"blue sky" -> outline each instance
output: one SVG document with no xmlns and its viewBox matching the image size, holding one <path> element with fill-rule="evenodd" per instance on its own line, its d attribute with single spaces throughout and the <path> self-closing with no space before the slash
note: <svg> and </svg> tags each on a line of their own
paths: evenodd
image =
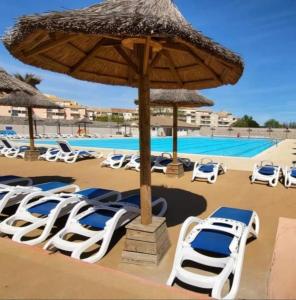
<svg viewBox="0 0 296 300">
<path fill-rule="evenodd" d="M 202 93 L 215 101 L 214 110 L 227 110 L 239 116 L 246 114 L 252 115 L 257 121 L 261 123 L 270 118 L 275 118 L 281 121 L 296 121 L 296 4 L 296 0 L 174 0 L 185 17 L 195 28 L 200 30 L 206 35 L 241 55 L 245 62 L 245 72 L 236 86 L 227 86 L 214 89 L 203 90 Z M 43 92 L 74 99 L 85 105 L 105 107 L 109 106 L 118 107 L 133 107 L 133 101 L 138 93 L 136 89 L 94 84 L 76 80 L 66 76 L 38 69 L 24 64 L 13 58 L 1 43 L 0 48 L 0 66 L 13 73 L 18 72 L 23 73 L 32 72 L 44 79 L 39 89 Z M 97 0 L 0 0 L 0 35 L 4 33 L 7 28 L 13 25 L 17 17 L 27 14 L 84 7 L 99 2 Z"/>
</svg>

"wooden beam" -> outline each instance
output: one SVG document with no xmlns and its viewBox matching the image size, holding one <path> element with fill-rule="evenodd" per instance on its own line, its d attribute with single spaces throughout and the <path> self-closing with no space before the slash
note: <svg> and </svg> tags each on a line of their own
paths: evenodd
<svg viewBox="0 0 296 300">
<path fill-rule="evenodd" d="M 152 223 L 152 215 L 151 192 L 151 142 L 150 137 L 151 133 L 150 124 L 150 89 L 148 68 L 149 56 L 149 46 L 147 52 L 147 45 L 136 45 L 137 49 L 138 56 L 139 62 L 139 86 L 138 90 L 139 108 L 139 117 L 140 151 L 140 190 L 141 212 L 141 224 L 148 225 Z"/>
<path fill-rule="evenodd" d="M 25 57 L 29 57 L 34 56 L 41 53 L 45 52 L 58 46 L 66 43 L 71 40 L 75 38 L 77 36 L 71 35 L 69 36 L 67 36 L 52 40 L 48 41 L 46 41 L 42 43 L 36 47 L 26 52 L 22 52 Z"/>
<path fill-rule="evenodd" d="M 143 75 L 146 75 L 148 70 L 149 64 L 150 47 L 150 43 L 151 39 L 150 37 L 147 37 L 146 40 L 144 52 L 143 68 L 142 72 L 143 70 Z"/>
<path fill-rule="evenodd" d="M 70 41 L 70 42 L 67 43 L 67 46 L 71 47 L 73 49 L 83 55 L 86 55 L 86 52 L 81 49 L 74 44 Z"/>
<path fill-rule="evenodd" d="M 62 70 L 63 72 L 68 73 L 70 69 L 70 67 L 44 54 L 39 54 L 40 60 L 42 60 L 51 65 Z"/>
<path fill-rule="evenodd" d="M 217 74 L 215 70 L 208 65 L 207 65 L 205 60 L 201 58 L 188 46 L 184 44 L 165 43 L 164 45 L 163 43 L 163 48 L 169 50 L 182 51 L 180 52 L 188 53 L 200 64 L 208 70 L 213 76 L 218 81 L 223 84 L 223 82 L 219 75 L 220 74 Z"/>
<path fill-rule="evenodd" d="M 173 60 L 170 55 L 169 51 L 165 50 L 164 49 L 163 54 L 167 59 L 169 63 L 169 67 L 174 76 L 178 82 L 181 88 L 184 86 L 182 79 L 176 69 L 176 67 L 173 61 Z"/>
<path fill-rule="evenodd" d="M 125 83 L 129 82 L 127 80 L 127 78 L 113 75 L 108 74 L 104 74 L 100 73 L 100 74 L 93 72 L 82 70 L 80 70 L 76 72 L 81 73 L 82 73 L 91 75 L 96 76 L 100 78 L 101 77 L 109 78 L 109 79 L 111 78 L 112 79 L 124 81 Z"/>
<path fill-rule="evenodd" d="M 150 63 L 150 67 L 152 67 L 156 65 L 159 61 L 161 58 L 163 50 L 159 51 L 161 52 L 157 52 L 157 53 Z"/>
<path fill-rule="evenodd" d="M 100 38 L 98 42 L 87 52 L 86 52 L 84 57 L 83 57 L 73 66 L 71 68 L 69 73 L 70 75 L 78 71 L 79 71 L 79 69 L 83 67 L 83 66 L 87 61 L 91 59 L 95 56 L 97 51 L 100 47 L 104 41 L 104 39 Z"/>
<path fill-rule="evenodd" d="M 177 164 L 178 162 L 177 154 L 178 150 L 177 146 L 178 134 L 178 110 L 177 105 L 174 105 L 173 108 L 173 164 Z"/>
<path fill-rule="evenodd" d="M 192 69 L 202 66 L 199 64 L 198 64 L 194 63 L 196 64 L 192 64 L 184 66 L 176 67 L 176 70 L 181 71 L 193 70 Z"/>
<path fill-rule="evenodd" d="M 139 74 L 138 67 L 131 59 L 127 54 L 123 48 L 122 49 L 121 45 L 117 45 L 119 46 L 114 46 L 114 48 L 120 56 L 125 61 L 127 65 L 129 65 L 136 74 Z"/>
<path fill-rule="evenodd" d="M 119 65 L 127 67 L 126 63 L 121 62 L 117 61 L 107 58 L 96 55 L 95 57 L 94 55 L 94 59 L 98 60 L 104 63 L 108 63 L 116 65 Z"/>
</svg>

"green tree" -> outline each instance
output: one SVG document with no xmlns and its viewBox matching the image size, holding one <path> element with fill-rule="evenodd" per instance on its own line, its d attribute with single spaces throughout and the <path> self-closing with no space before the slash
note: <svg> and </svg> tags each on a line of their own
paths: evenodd
<svg viewBox="0 0 296 300">
<path fill-rule="evenodd" d="M 283 127 L 281 123 L 278 121 L 274 119 L 270 119 L 268 120 L 264 123 L 264 127 L 273 128 L 281 128 Z"/>
<path fill-rule="evenodd" d="M 244 116 L 235 122 L 232 126 L 235 127 L 251 127 L 255 128 L 259 127 L 259 124 L 254 120 L 252 116 L 244 115 Z"/>
<path fill-rule="evenodd" d="M 42 79 L 35 75 L 30 73 L 25 74 L 24 76 L 18 73 L 17 72 L 14 76 L 18 79 L 28 84 L 37 89 L 37 87 L 36 86 L 41 83 Z"/>
</svg>

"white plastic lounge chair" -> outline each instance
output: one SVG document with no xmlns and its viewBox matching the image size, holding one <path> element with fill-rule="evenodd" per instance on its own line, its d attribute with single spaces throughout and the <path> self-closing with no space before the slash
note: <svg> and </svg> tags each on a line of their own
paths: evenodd
<svg viewBox="0 0 296 300">
<path fill-rule="evenodd" d="M 171 153 L 162 153 L 161 155 L 156 158 L 154 164 L 151 169 L 151 173 L 152 172 L 156 170 L 163 171 L 161 172 L 166 173 L 167 165 L 171 163 L 172 163 L 173 159 Z"/>
<path fill-rule="evenodd" d="M 285 187 L 289 188 L 290 187 L 293 185 L 296 185 L 296 166 L 294 163 L 293 166 L 289 167 L 287 167 L 283 170 L 284 176 L 284 183 Z"/>
<path fill-rule="evenodd" d="M 99 158 L 103 156 L 94 151 L 80 150 L 73 150 L 70 145 L 67 141 L 57 141 L 58 145 L 59 145 L 60 151 L 58 155 L 58 159 L 61 160 L 62 160 L 67 163 L 74 163 L 78 160 L 76 159 L 91 158 Z"/>
<path fill-rule="evenodd" d="M 9 158 L 24 157 L 25 151 L 29 149 L 29 147 L 27 146 L 22 146 L 18 147 L 13 145 L 7 138 L 1 138 L 1 141 L 4 146 L 1 151 L 1 154 L 4 155 Z"/>
<path fill-rule="evenodd" d="M 95 188 L 91 188 L 82 190 L 75 193 L 66 194 L 66 193 L 48 195 L 40 198 L 34 201 L 32 201 L 36 196 L 29 195 L 22 200 L 15 214 L 0 223 L 0 234 L 5 234 L 12 235 L 12 240 L 21 243 L 31 245 L 35 245 L 44 241 L 49 235 L 57 219 L 69 213 L 78 202 L 87 199 L 88 203 L 97 203 L 101 200 L 115 195 L 119 198 L 121 198 L 121 194 L 115 191 Z M 29 234 L 38 228 L 42 229 L 41 233 L 39 236 L 28 239 L 23 239 Z M 14 223 L 18 221 L 25 222 L 24 226 L 18 226 Z"/>
<path fill-rule="evenodd" d="M 176 278 L 192 286 L 212 290 L 211 297 L 219 299 L 235 299 L 239 286 L 243 263 L 245 249 L 248 237 L 251 235 L 257 238 L 259 233 L 259 219 L 255 211 L 224 207 L 220 207 L 211 216 L 204 220 L 194 217 L 189 217 L 184 223 L 181 229 L 177 246 L 172 270 L 166 285 L 172 285 Z M 183 262 L 190 261 L 206 267 L 220 268 L 219 274 L 209 274 L 192 272 L 185 268 Z M 230 289 L 226 295 L 222 295 L 222 290 L 230 275 L 233 275 L 232 282 Z M 186 234 L 188 230 L 195 223 L 197 224 L 190 230 L 189 234 Z"/>
<path fill-rule="evenodd" d="M 73 190 L 77 191 L 80 189 L 77 185 L 65 183 L 66 182 L 52 181 L 54 182 L 49 182 L 35 185 L 31 186 L 16 186 L 0 185 L 0 214 L 4 208 L 12 206 L 17 204 L 21 202 L 25 197 L 29 195 L 30 197 L 45 196 L 60 192 L 74 189 Z"/>
<path fill-rule="evenodd" d="M 125 165 L 125 169 L 134 169 L 139 172 L 140 170 L 140 156 L 137 154 L 134 155 L 133 154 L 129 162 Z"/>
<path fill-rule="evenodd" d="M 132 156 L 130 155 L 121 154 L 109 153 L 104 161 L 101 162 L 101 167 L 110 167 L 114 169 L 118 169 L 122 167 L 124 163 L 129 162 Z"/>
<path fill-rule="evenodd" d="M 155 160 L 153 165 L 151 169 L 151 173 L 152 172 L 156 170 L 161 171 L 164 173 L 166 173 L 168 165 L 173 162 L 173 159 L 171 154 L 169 153 L 162 153 L 160 157 L 159 155 Z M 186 168 L 190 167 L 191 163 L 190 159 L 184 158 L 178 158 L 178 161 L 183 164 Z"/>
<path fill-rule="evenodd" d="M 34 183 L 33 182 L 31 178 L 24 177 L 11 175 L 7 175 L 5 176 L 0 176 L 0 185 L 7 185 L 19 183 L 25 183 L 22 185 L 30 186 Z"/>
<path fill-rule="evenodd" d="M 102 205 L 93 205 L 89 206 L 89 201 L 83 201 L 76 205 L 72 211 L 64 228 L 49 240 L 44 247 L 44 249 L 51 250 L 58 249 L 70 252 L 72 258 L 79 259 L 89 263 L 93 263 L 101 259 L 106 253 L 115 230 L 126 224 L 139 215 L 140 209 L 140 195 L 133 195 L 115 202 Z M 159 216 L 163 216 L 168 208 L 165 199 L 157 197 L 152 197 L 152 204 L 153 208 L 159 207 L 160 209 L 157 215 Z M 89 248 L 98 245 L 96 244 L 101 241 L 99 249 L 86 258 L 82 258 L 82 255 L 86 253 Z M 84 240 L 74 241 L 67 240 L 67 236 L 71 234 L 86 238 Z"/>
<path fill-rule="evenodd" d="M 254 166 L 252 175 L 251 179 L 251 183 L 255 183 L 253 182 L 258 181 L 268 182 L 268 183 L 271 187 L 275 187 L 279 181 L 279 177 L 281 169 L 280 167 L 275 165 L 271 162 L 265 161 L 261 161 L 260 165 L 256 164 Z"/>
<path fill-rule="evenodd" d="M 225 166 L 221 163 L 214 162 L 210 159 L 204 158 L 199 161 L 200 162 L 195 162 L 192 176 L 192 180 L 193 182 L 196 178 L 199 179 L 205 179 L 210 183 L 215 183 L 219 174 L 221 173 L 225 174 L 227 170 Z"/>
<path fill-rule="evenodd" d="M 41 160 L 43 159 L 47 161 L 57 161 L 57 160 L 59 157 L 60 150 L 56 148 L 48 148 L 46 152 L 43 154 L 39 156 L 40 161 Z"/>
<path fill-rule="evenodd" d="M 139 172 L 140 170 L 140 156 L 137 154 L 136 154 L 132 156 L 129 162 L 125 165 L 125 169 L 133 169 Z M 156 158 L 155 156 L 151 156 L 151 166 L 153 166 L 155 162 Z"/>
</svg>

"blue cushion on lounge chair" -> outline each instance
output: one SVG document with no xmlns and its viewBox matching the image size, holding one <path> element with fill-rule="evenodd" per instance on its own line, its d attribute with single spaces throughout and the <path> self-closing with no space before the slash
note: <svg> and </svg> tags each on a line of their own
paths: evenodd
<svg viewBox="0 0 296 300">
<path fill-rule="evenodd" d="M 113 157 L 112 155 L 112 160 L 118 160 L 122 159 L 123 155 L 114 155 Z"/>
<path fill-rule="evenodd" d="M 296 178 L 296 170 L 294 167 L 291 171 L 291 176 L 295 178 Z"/>
<path fill-rule="evenodd" d="M 28 209 L 29 212 L 33 213 L 37 213 L 43 215 L 49 215 L 49 214 L 51 211 L 53 209 L 58 205 L 59 201 L 55 200 L 49 200 L 43 203 L 38 204 Z"/>
<path fill-rule="evenodd" d="M 81 151 L 80 150 L 79 155 L 85 156 L 89 156 L 92 154 L 90 152 L 86 151 Z"/>
<path fill-rule="evenodd" d="M 22 178 L 22 177 L 10 175 L 5 175 L 7 176 L 0 176 L 0 182 L 7 181 L 8 180 L 12 180 L 20 178 Z"/>
<path fill-rule="evenodd" d="M 196 250 L 209 252 L 224 256 L 229 256 L 231 253 L 229 249 L 229 246 L 233 238 L 234 237 L 230 234 L 222 232 L 210 230 L 202 230 L 191 243 L 192 248 Z"/>
<path fill-rule="evenodd" d="M 105 227 L 107 221 L 111 219 L 115 214 L 117 212 L 106 210 L 98 210 L 98 211 L 91 213 L 88 215 L 80 219 L 79 222 L 80 224 L 89 226 L 97 228 L 102 229 Z"/>
<path fill-rule="evenodd" d="M 50 182 L 39 184 L 33 186 L 39 188 L 43 191 L 47 191 L 58 188 L 63 187 L 69 185 L 69 184 L 64 182 L 52 181 L 54 182 Z"/>
<path fill-rule="evenodd" d="M 245 224 L 245 225 L 249 225 L 251 218 L 253 214 L 253 211 L 249 210 L 240 209 L 234 208 L 225 207 L 221 207 L 209 217 L 220 218 L 222 218 L 229 219 L 241 222 Z"/>
<path fill-rule="evenodd" d="M 8 192 L 7 191 L 5 192 L 1 192 L 0 195 L 0 199 L 1 201 Z"/>
<path fill-rule="evenodd" d="M 209 173 L 213 172 L 214 168 L 214 165 L 212 164 L 204 164 L 200 166 L 199 169 L 201 171 L 205 173 Z"/>
<path fill-rule="evenodd" d="M 119 203 L 127 203 L 137 205 L 139 208 L 140 206 L 140 195 L 138 194 L 134 194 L 136 195 L 132 195 L 122 199 L 116 202 Z M 152 202 L 156 201 L 159 197 L 152 196 Z"/>
<path fill-rule="evenodd" d="M 112 190 L 103 189 L 97 188 L 90 188 L 82 190 L 81 190 L 76 193 L 77 194 L 81 195 L 89 199 L 98 198 L 96 197 L 102 196 L 108 193 L 112 192 Z"/>
<path fill-rule="evenodd" d="M 275 170 L 274 167 L 270 166 L 263 166 L 265 167 L 261 167 L 258 171 L 260 174 L 270 176 L 270 175 L 274 175 Z"/>
<path fill-rule="evenodd" d="M 230 249 L 229 251 L 229 246 L 233 238 L 232 234 L 217 231 L 213 230 L 202 230 L 197 236 L 191 243 L 192 247 L 197 250 L 211 252 L 220 255 L 227 256 L 231 254 Z M 224 207 L 221 207 L 213 214 L 209 217 L 230 219 L 241 222 L 247 225 L 250 223 L 251 218 L 253 214 L 253 211 L 249 210 L 240 209 Z"/>
</svg>

